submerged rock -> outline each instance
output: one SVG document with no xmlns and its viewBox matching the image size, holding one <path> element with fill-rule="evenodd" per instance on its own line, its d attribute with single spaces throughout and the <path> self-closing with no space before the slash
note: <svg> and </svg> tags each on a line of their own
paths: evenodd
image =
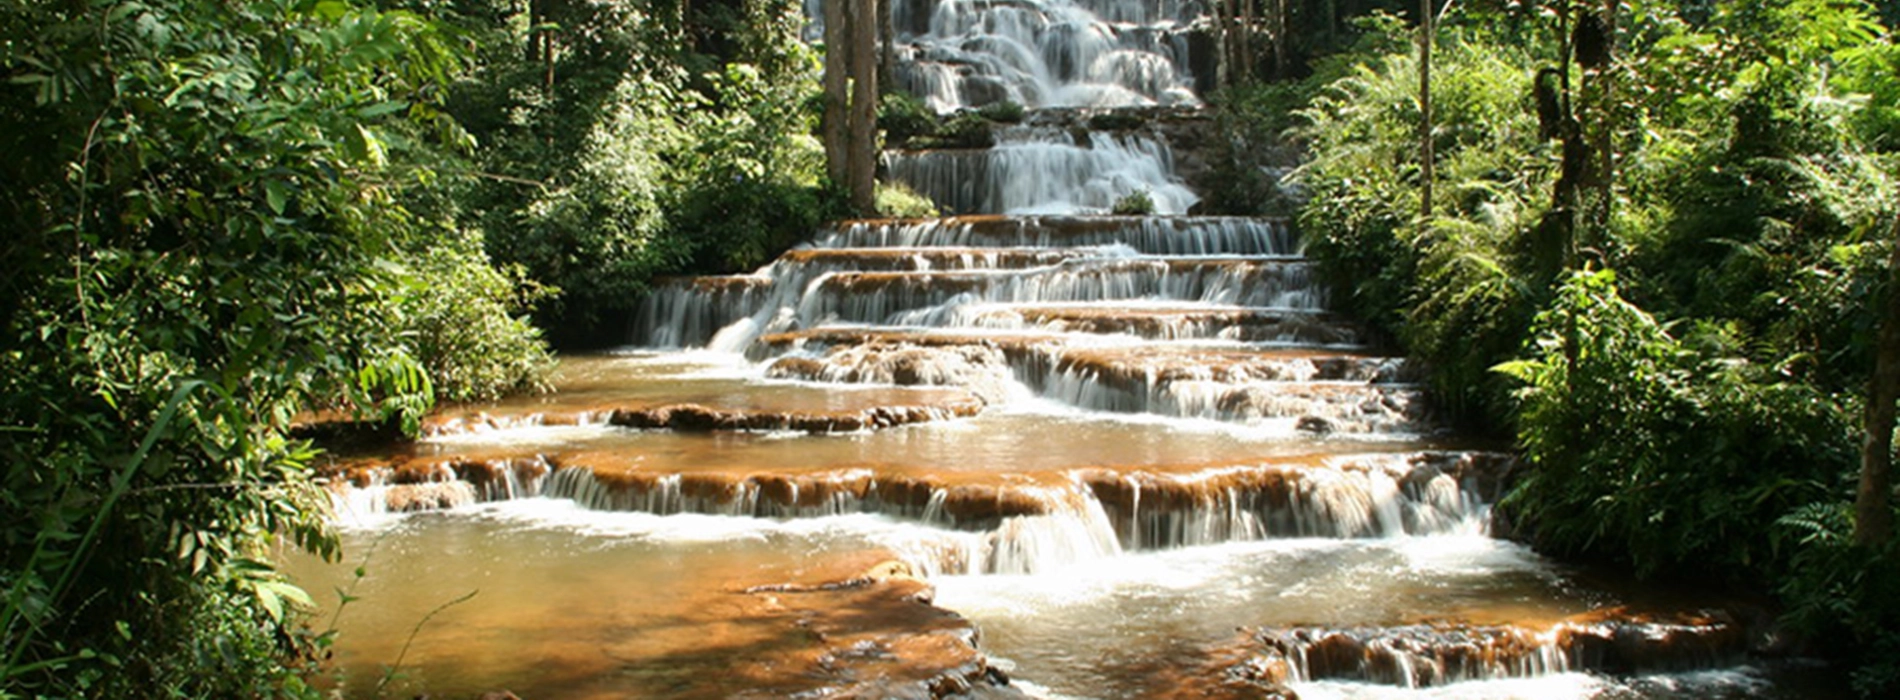
<svg viewBox="0 0 1900 700">
<path fill-rule="evenodd" d="M 916 698 L 922 700 L 945 698 L 1028 698 L 978 650 L 976 626 L 960 615 L 931 605 L 933 589 L 910 565 L 881 552 L 869 552 L 843 558 L 821 571 L 807 573 L 793 581 L 749 587 L 743 593 L 759 603 L 764 614 L 804 631 L 808 644 L 791 655 L 800 675 L 822 685 L 806 694 L 819 698 Z M 878 562 L 865 567 L 866 559 Z"/>
</svg>

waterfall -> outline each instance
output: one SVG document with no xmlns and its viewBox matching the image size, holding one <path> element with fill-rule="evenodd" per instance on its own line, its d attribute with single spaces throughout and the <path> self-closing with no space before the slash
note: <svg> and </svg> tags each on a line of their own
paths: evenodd
<svg viewBox="0 0 1900 700">
<path fill-rule="evenodd" d="M 1149 136 L 1091 133 L 1080 143 L 1067 131 L 1017 129 L 1006 131 L 990 149 L 886 153 L 885 165 L 894 180 L 903 182 L 953 214 L 1001 213 L 1014 215 L 1106 213 L 1122 198 L 1143 193 L 1152 201 L 1154 214 L 1182 215 L 1200 199 L 1174 176 L 1173 156 L 1167 144 Z"/>
<path fill-rule="evenodd" d="M 1199 106 L 1189 57 L 1191 26 L 1205 14 L 1204 3 L 1161 0 L 1142 2 L 1106 2 L 1098 0 L 906 0 L 892 6 L 901 57 L 899 83 L 940 113 L 1008 100 L 1031 108 L 1074 107 Z"/>
<path fill-rule="evenodd" d="M 951 485 L 929 478 L 858 469 L 792 474 L 769 472 L 663 472 L 571 466 L 549 471 L 560 456 L 497 462 L 458 460 L 424 462 L 400 474 L 384 468 L 332 486 L 333 507 L 346 520 L 369 521 L 382 514 L 458 508 L 481 502 L 535 497 L 564 498 L 591 510 L 666 515 L 688 514 L 787 519 L 870 513 L 928 524 L 945 533 L 905 547 L 925 570 L 949 574 L 1030 574 L 1133 552 L 1286 537 L 1385 538 L 1480 532 L 1488 518 L 1485 483 L 1507 464 L 1501 457 L 1458 453 L 1341 456 L 1318 466 L 1259 464 L 1180 474 L 1076 470 L 1061 485 Z"/>
</svg>

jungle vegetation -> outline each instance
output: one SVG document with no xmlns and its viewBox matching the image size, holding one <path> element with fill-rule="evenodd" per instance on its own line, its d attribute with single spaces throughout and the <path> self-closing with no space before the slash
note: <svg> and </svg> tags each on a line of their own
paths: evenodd
<svg viewBox="0 0 1900 700">
<path fill-rule="evenodd" d="M 1612 2 L 1440 2 L 1437 27 L 1396 15 L 1365 16 L 1357 46 L 1313 63 L 1313 75 L 1298 84 L 1236 90 L 1229 104 L 1294 105 L 1288 125 L 1308 156 L 1293 178 L 1304 191 L 1298 223 L 1353 310 L 1431 366 L 1435 393 L 1465 428 L 1513 437 L 1527 458 L 1500 510 L 1517 535 L 1562 556 L 1611 562 L 1651 577 L 1721 582 L 1778 595 L 1788 612 L 1783 622 L 1818 650 L 1862 659 L 1855 686 L 1866 695 L 1892 693 L 1900 679 L 1900 571 L 1891 534 L 1891 440 L 1900 343 L 1895 257 L 1900 227 L 1900 53 L 1892 38 L 1893 6 L 1848 0 L 1789 0 L 1785 2 Z"/>
<path fill-rule="evenodd" d="M 329 636 L 300 617 L 311 598 L 272 569 L 278 547 L 336 554 L 312 471 L 318 452 L 292 430 L 315 409 L 410 429 L 437 400 L 475 400 L 539 387 L 552 363 L 549 348 L 614 343 L 638 293 L 661 275 L 751 269 L 832 219 L 869 210 L 928 216 L 932 204 L 900 188 L 867 184 L 864 151 L 878 141 L 979 145 L 992 123 L 1021 119 L 1020 105 L 941 119 L 875 76 L 890 53 L 821 51 L 793 0 L 53 0 L 0 0 L 0 221 L 0 461 L 0 697 L 309 697 Z M 1708 576 L 1780 597 L 1790 626 L 1824 651 L 1862 660 L 1856 685 L 1872 695 L 1900 685 L 1900 567 L 1889 530 L 1891 484 L 1864 481 L 1890 460 L 1900 321 L 1894 317 L 1900 212 L 1900 56 L 1893 43 L 1894 1 L 1242 0 L 1215 3 L 1219 120 L 1244 144 L 1291 139 L 1306 155 L 1288 188 L 1235 169 L 1236 188 L 1212 198 L 1238 214 L 1297 208 L 1298 225 L 1354 312 L 1429 365 L 1444 409 L 1464 427 L 1516 439 L 1527 461 L 1502 510 L 1516 534 L 1560 555 L 1617 562 L 1658 578 Z M 862 48 L 888 26 L 834 22 L 830 43 Z"/>
</svg>

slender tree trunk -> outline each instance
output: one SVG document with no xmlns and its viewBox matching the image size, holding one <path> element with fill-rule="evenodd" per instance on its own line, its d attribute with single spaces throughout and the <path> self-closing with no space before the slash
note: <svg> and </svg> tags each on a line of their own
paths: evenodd
<svg viewBox="0 0 1900 700">
<path fill-rule="evenodd" d="M 1428 225 L 1433 212 L 1434 181 L 1435 177 L 1433 133 L 1434 129 L 1431 87 L 1432 47 L 1434 42 L 1435 24 L 1433 4 L 1432 0 L 1421 0 L 1419 65 L 1420 103 L 1421 115 L 1419 136 L 1420 142 L 1420 207 L 1422 223 Z"/>
<path fill-rule="evenodd" d="M 894 23 L 893 0 L 878 0 L 879 32 L 881 36 L 881 56 L 878 77 L 881 85 L 896 85 L 895 67 L 896 63 L 896 46 L 897 34 Z"/>
<path fill-rule="evenodd" d="M 1889 258 L 1887 287 L 1884 291 L 1878 312 L 1880 317 L 1876 348 L 1876 359 L 1864 410 L 1864 436 L 1859 484 L 1855 507 L 1856 516 L 1854 536 L 1856 544 L 1872 547 L 1888 544 L 1892 534 L 1891 483 L 1892 444 L 1896 415 L 1896 399 L 1900 397 L 1900 213 L 1896 215 L 1889 238 L 1895 243 Z"/>
<path fill-rule="evenodd" d="M 1218 89 L 1232 88 L 1232 60 L 1233 56 L 1231 19 L 1232 15 L 1232 4 L 1236 0 L 1213 0 L 1214 18 L 1214 39 L 1216 46 L 1216 79 L 1215 84 Z"/>
<path fill-rule="evenodd" d="M 1272 17 L 1270 21 L 1270 28 L 1272 35 L 1272 80 L 1285 80 L 1288 76 L 1287 62 L 1289 34 L 1289 9 L 1288 0 L 1272 0 Z"/>
<path fill-rule="evenodd" d="M 1243 84 L 1251 82 L 1254 76 L 1255 54 L 1252 44 L 1255 22 L 1255 5 L 1258 0 L 1240 0 L 1242 4 L 1240 15 L 1239 44 L 1239 56 L 1237 81 Z"/>
<path fill-rule="evenodd" d="M 878 100 L 877 77 L 877 35 L 876 12 L 880 0 L 855 0 L 850 19 L 852 52 L 850 58 L 852 81 L 848 153 L 848 179 L 853 205 L 860 213 L 869 214 L 875 210 L 875 183 L 877 147 L 876 109 Z"/>
<path fill-rule="evenodd" d="M 1595 74 L 1597 106 L 1594 116 L 1592 147 L 1597 158 L 1593 174 L 1597 188 L 1597 197 L 1591 210 L 1590 245 L 1595 246 L 1607 235 L 1614 204 L 1615 162 L 1615 69 L 1619 0 L 1604 0 L 1602 24 L 1604 28 L 1604 61 Z"/>
<path fill-rule="evenodd" d="M 1337 37 L 1339 29 L 1339 16 L 1337 0 L 1324 0 L 1324 15 L 1326 46 L 1325 50 L 1333 50 L 1337 48 Z"/>
<path fill-rule="evenodd" d="M 848 186 L 847 138 L 848 134 L 849 76 L 850 45 L 847 19 L 850 0 L 822 0 L 822 11 L 824 30 L 823 111 L 821 119 L 821 137 L 826 156 L 827 174 L 835 186 Z"/>
</svg>

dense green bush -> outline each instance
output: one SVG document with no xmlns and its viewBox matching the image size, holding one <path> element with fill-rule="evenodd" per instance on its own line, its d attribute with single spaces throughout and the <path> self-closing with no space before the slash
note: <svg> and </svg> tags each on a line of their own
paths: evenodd
<svg viewBox="0 0 1900 700">
<path fill-rule="evenodd" d="M 1019 103 L 1005 100 L 984 106 L 978 110 L 979 115 L 990 121 L 1001 124 L 1016 124 L 1022 122 L 1026 115 L 1025 107 Z"/>
<path fill-rule="evenodd" d="M 878 124 L 885 132 L 886 147 L 905 148 L 914 138 L 934 136 L 941 122 L 923 101 L 906 92 L 893 91 L 881 94 L 877 119 Z"/>
<path fill-rule="evenodd" d="M 959 149 L 988 148 L 995 144 L 996 125 L 1019 123 L 1025 116 L 1024 106 L 1011 102 L 997 103 L 973 110 L 965 110 L 949 115 L 939 115 L 933 112 L 919 99 L 902 91 L 886 92 L 879 101 L 878 125 L 884 132 L 884 146 L 893 149 Z"/>
<path fill-rule="evenodd" d="M 1134 191 L 1116 200 L 1111 207 L 1110 213 L 1114 215 L 1127 216 L 1144 216 L 1153 214 L 1155 205 L 1152 196 L 1146 189 Z"/>
<path fill-rule="evenodd" d="M 881 216 L 895 218 L 930 218 L 939 216 L 939 211 L 935 203 L 928 198 L 916 192 L 907 185 L 900 182 L 879 182 L 876 191 L 876 211 Z"/>
<path fill-rule="evenodd" d="M 1790 542 L 1763 536 L 1781 516 L 1826 493 L 1855 465 L 1850 414 L 1809 385 L 1775 380 L 1773 372 L 1724 355 L 1706 356 L 1695 347 L 1722 347 L 1723 343 L 1678 340 L 1650 315 L 1619 296 L 1612 272 L 1575 272 L 1535 322 L 1535 350 L 1530 359 L 1505 364 L 1499 369 L 1521 382 L 1518 437 L 1533 465 L 1503 504 L 1514 517 L 1530 524 L 1538 544 L 1575 555 L 1609 556 L 1634 563 L 1640 574 L 1667 572 L 1690 561 L 1698 572 L 1738 572 L 1775 565 Z M 1721 329 L 1697 328 L 1696 334 L 1721 333 Z"/>
<path fill-rule="evenodd" d="M 1509 388 L 1488 369 L 1516 355 L 1545 284 L 1527 278 L 1526 234 L 1543 215 L 1555 169 L 1553 158 L 1537 135 L 1537 118 L 1527 101 L 1533 59 L 1521 50 L 1496 46 L 1484 34 L 1450 30 L 1435 56 L 1437 195 L 1432 220 L 1420 221 L 1418 150 L 1417 59 L 1406 53 L 1371 56 L 1316 91 L 1292 133 L 1309 149 L 1309 160 L 1292 176 L 1309 198 L 1298 219 L 1309 251 L 1321 260 L 1345 306 L 1432 364 L 1436 393 L 1455 419 L 1475 428 L 1498 428 Z M 1366 23 L 1369 30 L 1404 31 L 1388 19 Z"/>
<path fill-rule="evenodd" d="M 10 79 L 0 89 L 0 178 L 10 189 L 0 208 L 9 225 L 0 298 L 0 667 L 0 695 L 64 697 L 251 697 L 312 695 L 299 676 L 311 648 L 292 630 L 307 595 L 280 578 L 267 562 L 285 545 L 335 554 L 324 518 L 328 502 L 310 480 L 311 449 L 287 438 L 294 416 L 316 405 L 333 405 L 412 424 L 434 395 L 416 338 L 447 310 L 416 307 L 416 285 L 471 277 L 498 295 L 503 286 L 470 250 L 450 239 L 442 256 L 409 261 L 450 229 L 420 226 L 405 205 L 436 179 L 431 149 L 453 147 L 456 130 L 431 101 L 461 62 L 450 36 L 421 16 L 331 3 L 255 2 L 8 4 L 0 8 L 0 61 Z M 496 307 L 477 304 L 453 311 L 461 323 L 488 323 L 520 345 L 497 354 L 541 358 L 532 336 Z M 449 380 L 475 391 L 486 380 L 470 375 Z M 471 375 L 486 358 L 460 358 Z"/>
<path fill-rule="evenodd" d="M 1786 3 L 1625 6 L 1614 71 L 1593 75 L 1559 64 L 1557 35 L 1546 19 L 1473 5 L 1452 13 L 1435 44 L 1434 212 L 1420 218 L 1417 65 L 1409 27 L 1372 19 L 1358 51 L 1322 66 L 1312 98 L 1293 131 L 1312 155 L 1298 176 L 1310 197 L 1299 219 L 1310 246 L 1353 309 L 1430 363 L 1434 386 L 1456 415 L 1513 427 L 1529 462 L 1499 509 L 1542 547 L 1576 556 L 1629 563 L 1646 575 L 1715 576 L 1780 592 L 1798 628 L 1868 662 L 1856 683 L 1867 693 L 1888 692 L 1900 673 L 1879 651 L 1900 648 L 1892 552 L 1849 545 L 1859 409 L 1872 364 L 1877 293 L 1884 282 L 1892 218 L 1900 213 L 1891 94 L 1900 89 L 1893 40 L 1862 1 L 1796 0 Z M 1572 160 L 1584 205 L 1574 212 L 1556 208 L 1566 154 L 1537 117 L 1540 104 L 1575 116 L 1589 147 L 1608 145 L 1608 161 Z M 1533 79 L 1546 70 L 1549 102 L 1534 101 Z M 1561 85 L 1574 88 L 1567 110 Z"/>
<path fill-rule="evenodd" d="M 521 315 L 541 294 L 518 267 L 501 270 L 491 265 L 477 238 L 448 231 L 427 249 L 408 254 L 403 286 L 387 312 L 402 320 L 416 359 L 426 371 L 439 399 L 460 402 L 495 399 L 507 394 L 543 390 L 554 363 L 540 339 L 540 332 Z"/>
<path fill-rule="evenodd" d="M 523 55 L 525 9 L 512 6 L 464 16 L 482 49 L 481 69 L 457 88 L 450 110 L 484 146 L 477 160 L 488 177 L 458 202 L 480 225 L 491 256 L 502 265 L 515 265 L 551 296 L 536 306 L 535 322 L 559 344 L 617 344 L 638 296 L 656 275 L 728 271 L 757 266 L 811 232 L 832 209 L 832 200 L 821 189 L 822 151 L 810 134 L 817 119 L 807 107 L 817 92 L 817 61 L 797 38 L 799 10 L 790 0 L 743 3 L 742 12 L 721 4 L 693 5 L 690 12 L 649 7 L 644 0 L 549 2 L 542 19 L 559 25 L 535 30 L 559 48 L 551 59 Z"/>
</svg>

